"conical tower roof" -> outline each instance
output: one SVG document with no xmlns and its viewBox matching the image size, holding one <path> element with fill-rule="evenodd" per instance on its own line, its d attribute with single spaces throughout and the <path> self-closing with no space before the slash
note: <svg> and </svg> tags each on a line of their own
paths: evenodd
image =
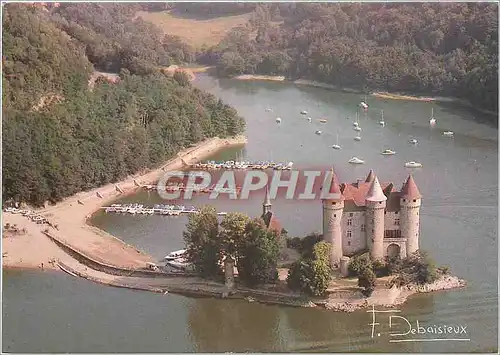
<svg viewBox="0 0 500 355">
<path fill-rule="evenodd" d="M 344 198 L 343 197 L 340 186 L 339 181 L 332 167 L 329 172 L 330 176 L 330 179 L 329 194 L 336 194 L 339 196 L 336 198 L 327 198 L 330 200 L 341 200 Z"/>
<path fill-rule="evenodd" d="M 401 191 L 401 197 L 409 199 L 419 199 L 422 197 L 416 184 L 411 174 L 410 174 L 407 179 Z"/>
<path fill-rule="evenodd" d="M 366 178 L 365 182 L 368 183 L 373 181 L 375 177 L 375 173 L 374 173 L 373 169 L 371 169 L 367 177 Z"/>
<path fill-rule="evenodd" d="M 387 198 L 384 194 L 380 184 L 378 178 L 375 176 L 371 184 L 367 194 L 366 196 L 366 200 L 368 201 L 375 202 L 382 202 L 387 200 Z"/>
</svg>

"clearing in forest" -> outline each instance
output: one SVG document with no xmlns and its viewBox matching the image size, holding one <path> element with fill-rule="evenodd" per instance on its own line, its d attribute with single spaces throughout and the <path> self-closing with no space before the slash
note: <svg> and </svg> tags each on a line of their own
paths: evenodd
<svg viewBox="0 0 500 355">
<path fill-rule="evenodd" d="M 155 12 L 149 12 L 141 11 L 136 14 L 136 17 L 142 17 L 145 21 L 149 21 L 162 29 L 164 33 L 178 36 L 185 40 L 189 44 L 195 48 L 199 48 L 204 44 L 210 46 L 218 44 L 226 35 L 231 29 L 246 24 L 250 17 L 250 14 L 246 14 L 233 16 L 224 16 L 207 19 L 195 19 L 183 18 L 175 15 L 169 11 Z"/>
</svg>

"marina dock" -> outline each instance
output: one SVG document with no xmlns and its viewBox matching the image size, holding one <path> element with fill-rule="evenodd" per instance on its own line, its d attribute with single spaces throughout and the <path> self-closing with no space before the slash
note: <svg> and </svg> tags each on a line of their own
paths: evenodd
<svg viewBox="0 0 500 355">
<path fill-rule="evenodd" d="M 107 207 L 101 207 L 101 209 L 104 209 L 106 213 L 112 213 L 135 214 L 156 215 L 177 216 L 195 213 L 199 213 L 195 206 L 189 207 L 174 205 L 155 205 L 152 207 L 145 206 L 141 204 L 114 204 Z M 217 215 L 222 216 L 227 215 L 227 212 L 218 212 Z"/>
</svg>

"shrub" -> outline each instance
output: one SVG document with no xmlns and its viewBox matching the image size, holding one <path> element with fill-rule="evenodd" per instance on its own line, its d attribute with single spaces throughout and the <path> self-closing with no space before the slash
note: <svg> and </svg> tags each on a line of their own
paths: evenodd
<svg viewBox="0 0 500 355">
<path fill-rule="evenodd" d="M 358 277 L 358 286 L 364 288 L 363 293 L 365 296 L 369 297 L 373 292 L 375 288 L 375 284 L 376 276 L 372 269 L 368 268 L 364 268 L 360 273 Z"/>
<path fill-rule="evenodd" d="M 349 276 L 353 277 L 358 275 L 366 268 L 372 269 L 372 263 L 368 253 L 364 253 L 364 254 L 351 258 L 348 267 Z"/>
</svg>

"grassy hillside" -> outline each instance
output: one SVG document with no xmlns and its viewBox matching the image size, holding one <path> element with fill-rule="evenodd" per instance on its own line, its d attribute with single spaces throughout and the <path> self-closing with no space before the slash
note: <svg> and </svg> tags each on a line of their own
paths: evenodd
<svg viewBox="0 0 500 355">
<path fill-rule="evenodd" d="M 232 29 L 247 23 L 250 17 L 249 14 L 230 16 L 213 17 L 208 19 L 185 18 L 178 15 L 171 11 L 153 12 L 139 11 L 136 15 L 144 20 L 152 23 L 162 29 L 164 33 L 180 37 L 193 47 L 198 49 L 203 46 L 207 47 L 216 45 L 229 34 Z"/>
</svg>

